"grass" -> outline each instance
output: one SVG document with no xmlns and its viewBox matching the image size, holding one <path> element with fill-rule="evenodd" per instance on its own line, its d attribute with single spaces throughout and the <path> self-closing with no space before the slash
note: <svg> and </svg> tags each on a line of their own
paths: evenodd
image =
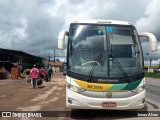
<svg viewBox="0 0 160 120">
<path fill-rule="evenodd" d="M 160 80 L 160 73 L 145 73 L 145 77 L 155 78 L 159 78 Z"/>
</svg>

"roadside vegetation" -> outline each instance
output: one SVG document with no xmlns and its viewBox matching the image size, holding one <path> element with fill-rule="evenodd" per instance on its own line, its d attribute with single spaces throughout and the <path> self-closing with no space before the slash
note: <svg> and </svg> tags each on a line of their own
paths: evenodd
<svg viewBox="0 0 160 120">
<path fill-rule="evenodd" d="M 148 72 L 150 73 L 145 73 L 145 77 L 155 78 L 159 78 L 160 80 L 160 73 L 156 73 L 152 72 L 154 73 Z"/>
</svg>

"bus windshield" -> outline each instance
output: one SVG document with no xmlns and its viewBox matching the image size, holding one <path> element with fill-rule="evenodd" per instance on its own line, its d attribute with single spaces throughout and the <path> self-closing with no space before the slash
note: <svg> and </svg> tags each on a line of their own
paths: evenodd
<svg viewBox="0 0 160 120">
<path fill-rule="evenodd" d="M 137 32 L 133 26 L 108 25 L 100 25 L 90 24 L 86 25 L 78 24 L 71 24 L 70 29 L 70 35 L 68 55 L 68 59 L 69 63 L 68 66 L 68 70 L 74 73 L 86 76 L 90 75 L 93 77 L 103 78 L 110 77 L 124 77 L 124 75 L 122 71 L 119 66 L 121 66 L 125 72 L 128 76 L 132 76 L 143 73 L 143 60 L 141 47 Z"/>
</svg>

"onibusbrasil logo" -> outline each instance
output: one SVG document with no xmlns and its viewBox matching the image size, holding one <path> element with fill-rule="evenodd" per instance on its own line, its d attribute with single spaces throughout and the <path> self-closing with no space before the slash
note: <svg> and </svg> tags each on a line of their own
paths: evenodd
<svg viewBox="0 0 160 120">
<path fill-rule="evenodd" d="M 39 112 L 2 112 L 2 117 L 8 118 L 11 117 L 42 117 L 42 114 Z"/>
</svg>

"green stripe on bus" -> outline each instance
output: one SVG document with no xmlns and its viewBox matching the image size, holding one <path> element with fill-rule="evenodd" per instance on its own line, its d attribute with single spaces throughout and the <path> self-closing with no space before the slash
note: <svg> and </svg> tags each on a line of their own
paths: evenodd
<svg viewBox="0 0 160 120">
<path fill-rule="evenodd" d="M 137 88 L 137 87 L 141 82 L 143 80 L 139 80 L 129 83 L 128 84 L 124 89 L 125 90 L 132 90 L 136 88 Z"/>
<path fill-rule="evenodd" d="M 108 90 L 124 90 L 122 89 L 126 87 L 128 83 L 123 83 L 125 84 L 113 84 L 113 86 Z"/>
<path fill-rule="evenodd" d="M 118 84 L 113 84 L 113 86 L 107 90 L 131 90 L 137 88 L 137 87 L 141 82 L 143 80 L 138 80 L 130 83 Z"/>
</svg>

